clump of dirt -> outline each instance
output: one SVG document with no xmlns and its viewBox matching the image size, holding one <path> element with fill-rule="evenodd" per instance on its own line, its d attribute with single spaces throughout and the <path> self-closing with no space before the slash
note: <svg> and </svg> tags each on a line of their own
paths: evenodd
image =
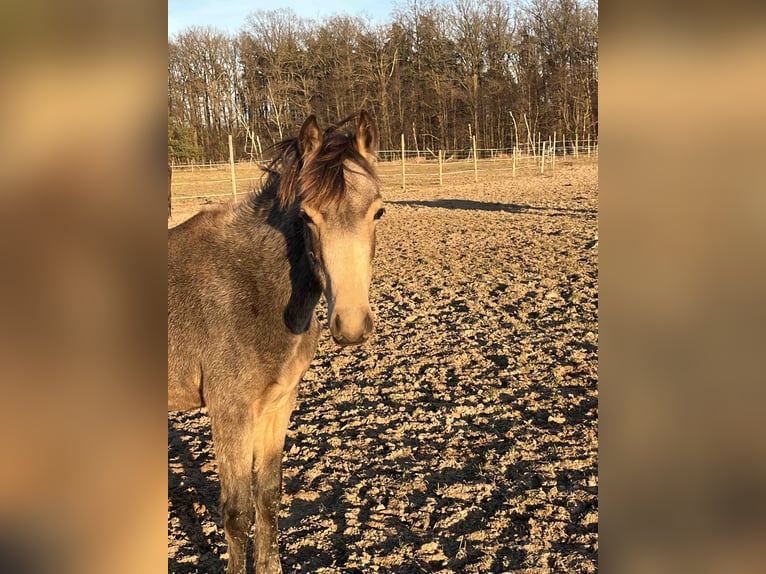
<svg viewBox="0 0 766 574">
<path fill-rule="evenodd" d="M 444 187 L 383 188 L 388 210 L 379 228 L 375 273 L 370 299 L 377 317 L 376 336 L 362 348 L 338 348 L 324 331 L 315 360 L 302 383 L 285 448 L 280 547 L 284 572 L 407 573 L 596 572 L 598 547 L 597 460 L 597 188 L 597 165 L 591 163 L 563 166 L 551 174 L 512 177 L 491 172 L 474 184 L 472 177 Z M 208 418 L 203 410 L 169 416 L 169 573 L 223 573 L 226 547 L 218 507 L 219 487 Z"/>
</svg>

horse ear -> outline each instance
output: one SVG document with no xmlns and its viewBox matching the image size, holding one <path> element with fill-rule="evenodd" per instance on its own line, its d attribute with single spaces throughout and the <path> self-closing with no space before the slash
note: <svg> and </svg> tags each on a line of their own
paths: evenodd
<svg viewBox="0 0 766 574">
<path fill-rule="evenodd" d="M 378 129 L 373 119 L 365 110 L 361 110 L 359 118 L 359 122 L 356 133 L 356 142 L 358 151 L 369 160 L 373 160 L 376 156 L 378 150 L 379 140 L 379 134 Z"/>
<path fill-rule="evenodd" d="M 300 150 L 303 156 L 307 155 L 318 148 L 322 141 L 322 136 L 317 121 L 316 116 L 312 114 L 305 121 L 301 128 L 299 135 L 299 142 Z"/>
</svg>

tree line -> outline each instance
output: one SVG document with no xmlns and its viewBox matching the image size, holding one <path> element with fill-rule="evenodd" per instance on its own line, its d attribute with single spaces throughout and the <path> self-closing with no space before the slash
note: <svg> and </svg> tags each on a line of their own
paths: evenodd
<svg viewBox="0 0 766 574">
<path fill-rule="evenodd" d="M 338 15 L 319 21 L 302 18 L 289 9 L 252 12 L 237 34 L 231 35 L 210 27 L 190 27 L 169 39 L 168 68 L 168 141 L 169 161 L 221 161 L 228 157 L 228 135 L 232 134 L 237 157 L 259 157 L 262 149 L 296 133 L 305 117 L 313 112 L 324 126 L 344 118 L 364 107 L 378 120 L 382 149 L 399 149 L 402 133 L 408 150 L 469 149 L 474 135 L 479 148 L 508 148 L 539 135 L 596 140 L 598 131 L 598 17 L 596 0 L 532 0 L 512 4 L 505 0 L 409 0 L 394 10 L 388 23 L 374 26 L 360 16 Z"/>
</svg>

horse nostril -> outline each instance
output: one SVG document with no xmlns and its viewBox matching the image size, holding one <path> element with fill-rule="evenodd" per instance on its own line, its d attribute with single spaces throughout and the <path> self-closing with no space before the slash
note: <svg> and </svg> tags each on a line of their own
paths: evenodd
<svg viewBox="0 0 766 574">
<path fill-rule="evenodd" d="M 354 345 L 362 343 L 368 340 L 374 329 L 374 323 L 371 314 L 366 313 L 359 324 L 355 320 L 350 323 L 346 320 L 342 320 L 340 314 L 333 316 L 330 323 L 330 329 L 335 341 L 344 345 Z"/>
<path fill-rule="evenodd" d="M 333 327 L 334 333 L 339 334 L 341 333 L 341 320 L 340 315 L 336 315 L 333 320 Z"/>
</svg>

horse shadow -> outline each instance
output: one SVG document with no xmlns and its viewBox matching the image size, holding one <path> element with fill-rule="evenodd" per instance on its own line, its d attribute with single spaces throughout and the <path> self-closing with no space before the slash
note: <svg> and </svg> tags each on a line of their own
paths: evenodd
<svg viewBox="0 0 766 574">
<path fill-rule="evenodd" d="M 444 209 L 501 212 L 520 214 L 540 212 L 550 216 L 575 216 L 594 217 L 598 214 L 596 209 L 588 208 L 574 208 L 550 206 L 543 207 L 524 204 L 484 202 L 462 199 L 438 199 L 436 200 L 397 200 L 387 201 L 386 204 L 400 205 L 412 207 L 439 208 Z"/>
</svg>

